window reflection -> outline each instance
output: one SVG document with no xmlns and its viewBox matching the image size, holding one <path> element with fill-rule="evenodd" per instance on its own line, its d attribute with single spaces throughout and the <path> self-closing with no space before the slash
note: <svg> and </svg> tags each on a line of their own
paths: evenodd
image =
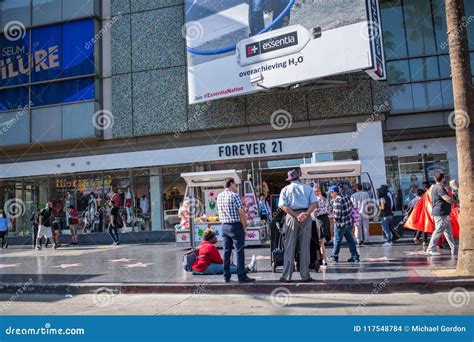
<svg viewBox="0 0 474 342">
<path fill-rule="evenodd" d="M 419 55 L 428 55 L 436 52 L 434 36 L 433 22 L 431 12 L 430 0 L 404 0 L 404 12 L 407 35 L 408 54 L 412 56 Z"/>
<path fill-rule="evenodd" d="M 19 21 L 26 26 L 30 26 L 31 22 L 30 13 L 30 0 L 2 0 L 0 3 L 0 30 L 3 30 L 6 24 L 12 21 Z"/>
<path fill-rule="evenodd" d="M 445 6 L 445 0 L 380 0 L 380 6 L 382 14 L 385 51 L 387 62 L 387 77 L 392 106 L 392 114 L 422 111 L 453 110 L 453 100 L 451 79 L 451 72 L 447 34 Z M 474 25 L 469 24 L 474 16 L 474 1 L 465 0 L 465 16 L 469 21 L 467 26 L 470 49 L 474 49 Z M 471 54 L 471 66 L 474 76 L 474 50 Z"/>
<path fill-rule="evenodd" d="M 407 52 L 405 28 L 402 7 L 401 0 L 381 0 L 380 3 L 381 13 L 383 25 L 383 31 L 385 52 L 387 59 L 407 57 Z"/>
</svg>

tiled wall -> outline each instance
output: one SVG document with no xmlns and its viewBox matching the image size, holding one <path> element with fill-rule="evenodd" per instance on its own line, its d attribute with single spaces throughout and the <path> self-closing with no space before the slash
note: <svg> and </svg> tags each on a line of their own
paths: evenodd
<svg viewBox="0 0 474 342">
<path fill-rule="evenodd" d="M 186 64 L 185 42 L 182 32 L 184 21 L 183 0 L 112 0 L 112 14 L 121 16 L 112 27 L 112 110 L 115 120 L 113 131 L 113 137 L 122 137 L 150 135 L 216 128 L 236 127 L 269 124 L 271 114 L 278 109 L 283 109 L 291 113 L 294 122 L 325 118 L 369 114 L 389 100 L 385 83 L 375 82 L 363 73 L 342 76 L 337 79 L 349 80 L 349 86 L 342 88 L 263 93 L 210 102 L 210 105 L 187 105 Z"/>
</svg>

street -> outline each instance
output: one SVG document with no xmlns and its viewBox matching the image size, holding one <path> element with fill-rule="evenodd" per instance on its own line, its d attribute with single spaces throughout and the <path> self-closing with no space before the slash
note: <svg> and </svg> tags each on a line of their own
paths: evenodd
<svg viewBox="0 0 474 342">
<path fill-rule="evenodd" d="M 206 293 L 200 294 L 152 294 L 114 295 L 105 291 L 99 294 L 81 295 L 74 296 L 25 294 L 18 296 L 7 294 L 0 294 L 0 315 L 7 315 L 427 315 L 474 315 L 474 291 L 465 292 L 462 301 L 453 301 L 448 292 L 426 293 L 388 293 L 376 294 L 365 293 L 290 294 L 280 287 L 280 292 L 274 295 L 219 295 Z"/>
</svg>

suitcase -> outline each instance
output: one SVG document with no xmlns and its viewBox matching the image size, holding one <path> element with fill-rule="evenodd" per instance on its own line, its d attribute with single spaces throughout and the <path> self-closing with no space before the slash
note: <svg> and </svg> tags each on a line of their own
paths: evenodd
<svg viewBox="0 0 474 342">
<path fill-rule="evenodd" d="M 310 246 L 310 269 L 314 269 L 316 271 L 314 272 L 319 272 L 322 260 L 319 245 L 319 229 L 315 221 L 312 221 L 312 232 Z"/>
<path fill-rule="evenodd" d="M 270 235 L 271 239 L 270 248 L 271 261 L 272 271 L 276 272 L 278 267 L 283 266 L 284 246 L 283 232 L 283 228 L 285 217 L 285 213 L 281 209 L 277 209 L 270 223 Z"/>
<path fill-rule="evenodd" d="M 284 218 L 284 214 L 282 221 L 272 222 L 270 226 L 271 232 L 271 259 L 272 271 L 276 272 L 279 267 L 283 266 L 283 260 L 285 248 L 284 243 L 284 236 L 282 232 Z M 310 243 L 310 269 L 314 269 L 316 273 L 319 272 L 321 262 L 321 255 L 319 247 L 319 231 L 315 222 L 313 220 L 312 225 L 312 237 Z M 295 271 L 299 272 L 299 249 L 298 242 L 295 254 L 295 260 L 296 264 Z"/>
</svg>

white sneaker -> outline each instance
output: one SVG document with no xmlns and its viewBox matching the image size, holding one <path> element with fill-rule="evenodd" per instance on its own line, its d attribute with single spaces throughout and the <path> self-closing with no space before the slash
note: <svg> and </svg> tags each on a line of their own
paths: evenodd
<svg viewBox="0 0 474 342">
<path fill-rule="evenodd" d="M 384 246 L 391 246 L 394 244 L 391 242 L 386 242 L 385 241 Z"/>
<path fill-rule="evenodd" d="M 441 254 L 441 253 L 434 251 L 427 251 L 428 254 L 432 256 L 440 256 Z"/>
<path fill-rule="evenodd" d="M 256 267 L 257 262 L 256 255 L 252 255 L 252 258 L 250 263 L 249 266 L 248 266 L 252 273 L 253 272 L 257 272 L 257 265 Z"/>
</svg>

